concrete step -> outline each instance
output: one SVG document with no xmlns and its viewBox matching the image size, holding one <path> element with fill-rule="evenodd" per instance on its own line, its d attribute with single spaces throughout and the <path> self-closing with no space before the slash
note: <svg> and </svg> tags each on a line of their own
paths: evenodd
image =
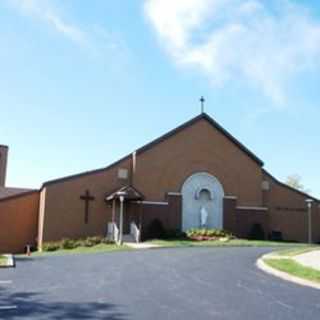
<svg viewBox="0 0 320 320">
<path fill-rule="evenodd" d="M 136 242 L 134 238 L 131 234 L 124 234 L 123 237 L 123 242 L 128 243 L 134 243 Z"/>
</svg>

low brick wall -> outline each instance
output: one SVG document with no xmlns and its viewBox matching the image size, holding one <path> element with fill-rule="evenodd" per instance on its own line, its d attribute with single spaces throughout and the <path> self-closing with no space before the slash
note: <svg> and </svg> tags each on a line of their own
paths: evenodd
<svg viewBox="0 0 320 320">
<path fill-rule="evenodd" d="M 241 238 L 249 238 L 253 227 L 256 224 L 260 225 L 264 231 L 265 239 L 267 239 L 269 234 L 268 220 L 269 218 L 268 211 L 264 210 L 250 209 L 236 209 L 236 215 L 237 233 L 236 235 Z"/>
<path fill-rule="evenodd" d="M 141 203 L 132 203 L 130 209 L 131 212 L 135 212 L 136 219 L 133 218 L 134 214 L 130 213 L 131 220 L 135 220 L 138 225 L 139 223 L 142 231 L 142 238 L 144 239 L 147 237 L 148 229 L 151 223 L 156 219 L 160 221 L 166 231 L 181 230 L 182 215 L 181 208 L 181 196 L 177 195 L 168 195 L 165 202 L 150 202 L 146 201 Z"/>
<path fill-rule="evenodd" d="M 236 236 L 240 238 L 249 238 L 252 228 L 255 224 L 259 224 L 262 228 L 265 234 L 266 239 L 269 234 L 269 215 L 268 211 L 261 208 L 249 207 L 237 207 L 237 199 L 235 198 L 233 199 L 224 199 L 224 229 L 231 232 Z"/>
</svg>

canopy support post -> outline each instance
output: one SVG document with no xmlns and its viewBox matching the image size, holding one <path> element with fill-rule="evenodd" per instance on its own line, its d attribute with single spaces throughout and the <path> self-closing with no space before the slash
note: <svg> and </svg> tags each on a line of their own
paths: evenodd
<svg viewBox="0 0 320 320">
<path fill-rule="evenodd" d="M 119 198 L 120 202 L 120 214 L 119 231 L 119 244 L 122 245 L 123 243 L 123 210 L 124 200 L 124 196 L 120 196 Z"/>
<path fill-rule="evenodd" d="M 112 223 L 115 223 L 116 221 L 115 217 L 116 205 L 115 199 L 113 199 L 112 202 Z"/>
</svg>

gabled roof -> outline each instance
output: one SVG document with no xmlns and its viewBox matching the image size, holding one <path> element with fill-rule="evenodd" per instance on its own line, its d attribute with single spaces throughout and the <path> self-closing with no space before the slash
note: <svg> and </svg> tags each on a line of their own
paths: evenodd
<svg viewBox="0 0 320 320">
<path fill-rule="evenodd" d="M 122 194 L 126 200 L 140 200 L 144 199 L 144 195 L 139 191 L 137 189 L 130 185 L 128 185 L 120 188 L 110 194 L 106 195 L 105 199 L 106 201 L 110 201 L 119 198 Z"/>
<path fill-rule="evenodd" d="M 218 123 L 206 113 L 202 113 L 167 133 L 155 140 L 142 147 L 136 151 L 138 154 L 146 150 L 168 138 L 172 136 L 186 128 L 191 126 L 200 120 L 205 120 L 221 133 L 226 137 L 233 143 L 238 147 L 258 164 L 261 166 L 265 165 L 262 160 L 261 160 L 252 152 L 241 143 L 232 135 Z"/>
<path fill-rule="evenodd" d="M 254 161 L 260 166 L 264 165 L 263 161 L 259 159 L 256 155 L 247 148 L 226 130 L 206 113 L 202 113 L 172 130 L 140 148 L 135 151 L 137 155 L 142 153 L 152 148 L 152 147 L 173 136 L 186 128 L 191 126 L 197 122 L 201 120 L 205 120 L 233 143 L 245 153 Z M 69 176 L 62 178 L 49 181 L 43 184 L 42 188 L 49 185 L 70 180 L 79 177 L 97 173 L 104 171 L 113 167 L 117 165 L 121 162 L 130 158 L 131 154 L 126 156 L 106 167 Z"/>
</svg>

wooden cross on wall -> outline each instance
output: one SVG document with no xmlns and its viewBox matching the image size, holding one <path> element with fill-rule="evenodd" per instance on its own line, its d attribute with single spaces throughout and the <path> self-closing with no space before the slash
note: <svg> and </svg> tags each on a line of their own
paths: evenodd
<svg viewBox="0 0 320 320">
<path fill-rule="evenodd" d="M 89 190 L 86 190 L 84 195 L 82 195 L 81 194 L 80 199 L 85 201 L 85 214 L 84 218 L 85 224 L 88 224 L 89 212 L 89 205 L 90 201 L 96 200 L 94 199 L 96 198 L 91 195 Z"/>
</svg>

